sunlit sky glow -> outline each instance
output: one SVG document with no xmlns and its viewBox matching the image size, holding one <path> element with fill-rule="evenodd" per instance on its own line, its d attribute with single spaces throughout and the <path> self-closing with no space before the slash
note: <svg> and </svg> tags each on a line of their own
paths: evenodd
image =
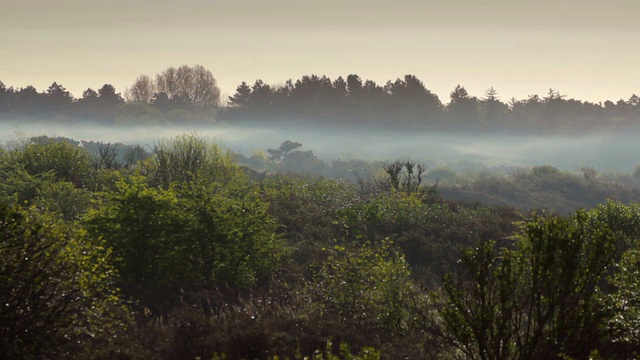
<svg viewBox="0 0 640 360">
<path fill-rule="evenodd" d="M 382 84 L 405 74 L 415 74 L 446 103 L 450 92 L 458 84 L 465 86 L 471 95 L 482 97 L 487 88 L 494 87 L 504 101 L 512 97 L 522 99 L 531 94 L 545 95 L 550 87 L 572 98 L 596 102 L 629 98 L 632 93 L 640 94 L 640 2 L 633 0 L 565 0 L 561 1 L 493 0 L 391 1 L 369 0 L 341 1 L 259 0 L 113 0 L 105 1 L 83 0 L 0 0 L 0 81 L 17 88 L 33 84 L 40 92 L 57 80 L 78 98 L 87 87 L 96 89 L 109 82 L 121 92 L 140 74 L 154 75 L 170 66 L 201 64 L 213 72 L 223 93 L 230 95 L 241 81 L 253 82 L 258 78 L 274 85 L 309 74 L 327 75 L 333 78 L 354 73 Z"/>
</svg>

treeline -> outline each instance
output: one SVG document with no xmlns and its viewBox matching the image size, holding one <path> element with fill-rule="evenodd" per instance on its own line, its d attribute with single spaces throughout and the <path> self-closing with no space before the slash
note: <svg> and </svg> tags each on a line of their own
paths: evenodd
<svg viewBox="0 0 640 360">
<path fill-rule="evenodd" d="M 97 91 L 91 88 L 86 89 L 80 98 L 76 98 L 62 85 L 55 82 L 43 92 L 38 92 L 33 86 L 17 89 L 7 86 L 0 81 L 0 119 L 9 120 L 31 120 L 63 122 L 68 121 L 84 122 L 91 121 L 106 125 L 138 125 L 182 123 L 195 121 L 212 123 L 219 108 L 220 94 L 216 81 L 210 71 L 197 65 L 193 67 L 183 66 L 178 69 L 171 67 L 158 74 L 154 80 L 147 76 L 140 76 L 130 88 L 125 89 L 124 95 L 116 90 L 111 84 L 105 84 Z"/>
<path fill-rule="evenodd" d="M 620 100 L 615 103 L 607 101 L 602 105 L 571 99 L 552 89 L 543 97 L 535 95 L 523 100 L 512 99 L 506 102 L 500 100 L 498 93 L 494 88 L 489 88 L 481 98 L 471 96 L 463 86 L 458 85 L 452 91 L 446 105 L 415 76 L 409 74 L 381 86 L 370 80 L 364 80 L 357 75 L 349 75 L 346 79 L 339 77 L 332 81 L 329 77 L 310 75 L 295 81 L 289 80 L 280 86 L 271 86 L 258 80 L 252 85 L 243 82 L 230 98 L 228 107 L 221 117 L 231 119 L 284 119 L 325 123 L 347 126 L 375 125 L 392 128 L 455 130 L 535 132 L 556 131 L 578 132 L 622 128 L 638 125 L 640 120 L 640 98 L 634 94 L 628 101 Z"/>
<path fill-rule="evenodd" d="M 211 72 L 200 65 L 175 68 L 171 67 L 153 77 L 146 75 L 139 76 L 122 96 L 107 84 L 97 91 L 88 88 L 77 100 L 60 84 L 54 83 L 42 93 L 30 86 L 16 90 L 0 82 L 0 116 L 5 119 L 22 118 L 98 120 L 114 122 L 118 124 L 202 122 L 211 123 L 217 120 L 230 121 L 289 121 L 299 123 L 329 124 L 343 126 L 376 126 L 398 129 L 421 129 L 462 131 L 553 132 L 574 132 L 609 130 L 622 130 L 640 125 L 640 97 L 634 94 L 629 99 L 594 103 L 568 98 L 552 88 L 544 96 L 532 95 L 525 99 L 501 99 L 496 89 L 490 88 L 481 96 L 471 96 L 464 87 L 459 85 L 452 90 L 446 104 L 427 88 L 423 82 L 414 75 L 407 75 L 381 85 L 354 74 L 333 79 L 326 76 L 306 75 L 295 81 L 290 79 L 281 84 L 271 85 L 257 79 L 253 84 L 242 82 L 226 102 L 220 98 L 220 91 Z"/>
<path fill-rule="evenodd" d="M 395 162 L 382 166 L 383 178 L 363 177 L 356 182 L 251 172 L 234 164 L 230 154 L 196 136 L 186 135 L 159 142 L 151 154 L 134 147 L 84 142 L 84 148 L 63 139 L 27 138 L 4 146 L 0 155 L 0 358 L 154 359 L 402 359 L 536 359 L 637 358 L 640 352 L 640 311 L 639 206 L 611 201 L 566 217 L 482 205 L 445 201 L 425 178 L 425 168 L 411 162 Z M 298 148 L 296 143 L 287 142 L 269 152 L 275 161 L 285 161 Z M 535 180 L 563 181 L 552 167 L 533 169 Z"/>
</svg>

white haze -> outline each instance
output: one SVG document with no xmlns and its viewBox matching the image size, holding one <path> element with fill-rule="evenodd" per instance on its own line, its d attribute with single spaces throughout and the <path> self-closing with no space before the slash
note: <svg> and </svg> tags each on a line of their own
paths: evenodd
<svg viewBox="0 0 640 360">
<path fill-rule="evenodd" d="M 408 159 L 435 164 L 478 163 L 488 167 L 532 166 L 549 164 L 565 170 L 577 170 L 587 165 L 601 171 L 632 172 L 640 160 L 640 144 L 637 140 L 637 134 L 567 135 L 542 136 L 469 134 L 434 132 L 406 132 L 402 133 L 362 128 L 344 128 L 298 125 L 263 126 L 258 123 L 238 125 L 220 124 L 206 127 L 188 126 L 160 126 L 118 127 L 98 126 L 91 124 L 14 123 L 4 122 L 0 126 L 0 141 L 4 143 L 18 137 L 45 136 L 59 136 L 80 140 L 143 145 L 151 149 L 160 139 L 169 139 L 182 133 L 194 133 L 212 140 L 224 147 L 247 156 L 271 148 L 276 148 L 285 140 L 297 141 L 304 145 L 302 150 L 312 150 L 320 159 L 330 162 L 337 159 L 387 160 Z"/>
</svg>

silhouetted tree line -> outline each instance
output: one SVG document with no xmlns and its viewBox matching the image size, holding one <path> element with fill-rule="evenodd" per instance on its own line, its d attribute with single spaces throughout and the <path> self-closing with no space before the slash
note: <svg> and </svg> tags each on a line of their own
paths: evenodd
<svg viewBox="0 0 640 360">
<path fill-rule="evenodd" d="M 33 86 L 17 89 L 7 86 L 0 81 L 0 117 L 11 120 L 19 118 L 42 120 L 90 120 L 108 123 L 124 124 L 147 123 L 167 123 L 189 121 L 195 119 L 211 119 L 220 102 L 220 92 L 215 79 L 210 71 L 199 65 L 191 67 L 185 65 L 178 68 L 171 67 L 156 75 L 155 80 L 146 75 L 139 76 L 130 88 L 125 89 L 124 96 L 111 85 L 106 84 L 96 91 L 90 87 L 84 91 L 81 98 L 76 98 L 62 85 L 55 82 L 43 92 L 38 92 Z"/>
<path fill-rule="evenodd" d="M 6 119 L 18 118 L 59 119 L 70 118 L 112 121 L 119 123 L 160 122 L 177 123 L 186 121 L 219 119 L 229 121 L 256 120 L 312 121 L 317 123 L 356 126 L 371 125 L 401 128 L 423 128 L 445 130 L 538 132 L 553 131 L 575 132 L 608 129 L 624 129 L 640 123 L 640 97 L 634 93 L 628 100 L 608 101 L 596 103 L 571 99 L 551 88 L 545 96 L 531 95 L 527 99 L 502 101 L 494 87 L 489 88 L 482 97 L 471 96 L 464 87 L 459 85 L 454 88 L 446 105 L 414 75 L 407 75 L 382 85 L 354 74 L 332 80 L 328 76 L 306 75 L 295 81 L 290 79 L 279 85 L 270 85 L 259 79 L 252 84 L 243 81 L 224 105 L 221 99 L 216 80 L 210 71 L 199 65 L 191 67 L 185 65 L 178 68 L 171 67 L 153 77 L 141 75 L 126 89 L 123 96 L 107 83 L 97 91 L 89 88 L 77 100 L 61 85 L 55 82 L 43 92 L 39 92 L 32 86 L 16 89 L 0 82 L 0 116 Z"/>
<path fill-rule="evenodd" d="M 118 107 L 124 104 L 124 100 L 111 84 L 106 84 L 97 90 L 89 88 L 83 92 L 82 97 L 77 99 L 62 85 L 54 82 L 44 92 L 39 92 L 32 86 L 16 89 L 12 87 L 8 87 L 0 81 L 0 115 L 7 120 L 16 117 L 23 117 L 35 119 L 57 119 L 71 117 L 86 118 L 100 120 L 113 118 Z"/>
<path fill-rule="evenodd" d="M 640 98 L 634 94 L 626 101 L 594 103 L 567 98 L 552 88 L 545 96 L 531 95 L 527 99 L 519 100 L 513 98 L 506 102 L 501 101 L 497 91 L 493 87 L 489 88 L 481 98 L 471 96 L 463 86 L 457 85 L 450 94 L 449 104 L 445 104 L 414 75 L 406 75 L 382 86 L 371 80 L 363 80 L 357 75 L 351 74 L 346 79 L 339 77 L 333 81 L 326 76 L 306 75 L 294 82 L 290 79 L 280 86 L 271 86 L 258 79 L 251 87 L 246 81 L 238 86 L 234 95 L 229 97 L 229 105 L 221 115 L 224 119 L 254 119 L 258 118 L 304 120 L 335 124 L 391 126 L 396 127 L 423 127 L 447 130 L 462 129 L 480 131 L 580 131 L 607 128 L 623 128 L 638 124 L 640 119 Z"/>
</svg>

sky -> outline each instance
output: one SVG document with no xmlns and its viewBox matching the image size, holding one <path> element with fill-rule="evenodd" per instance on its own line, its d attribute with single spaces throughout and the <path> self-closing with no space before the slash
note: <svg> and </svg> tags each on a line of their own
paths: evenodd
<svg viewBox="0 0 640 360">
<path fill-rule="evenodd" d="M 633 93 L 640 94 L 640 0 L 484 0 L 384 0 L 329 0 L 319 1 L 287 0 L 63 0 L 0 0 L 0 81 L 15 88 L 31 85 L 42 91 L 55 81 L 64 86 L 78 98 L 86 88 L 98 89 L 107 82 L 122 92 L 141 74 L 154 75 L 171 66 L 201 65 L 212 71 L 224 95 L 232 95 L 242 80 L 251 83 L 258 79 L 275 85 L 310 74 L 325 75 L 333 78 L 355 74 L 382 84 L 408 74 L 417 75 L 445 104 L 456 84 L 464 86 L 472 96 L 482 97 L 489 87 L 495 88 L 502 100 L 521 99 L 534 94 L 545 95 L 551 88 L 570 98 L 595 102 L 630 98 Z"/>
</svg>

